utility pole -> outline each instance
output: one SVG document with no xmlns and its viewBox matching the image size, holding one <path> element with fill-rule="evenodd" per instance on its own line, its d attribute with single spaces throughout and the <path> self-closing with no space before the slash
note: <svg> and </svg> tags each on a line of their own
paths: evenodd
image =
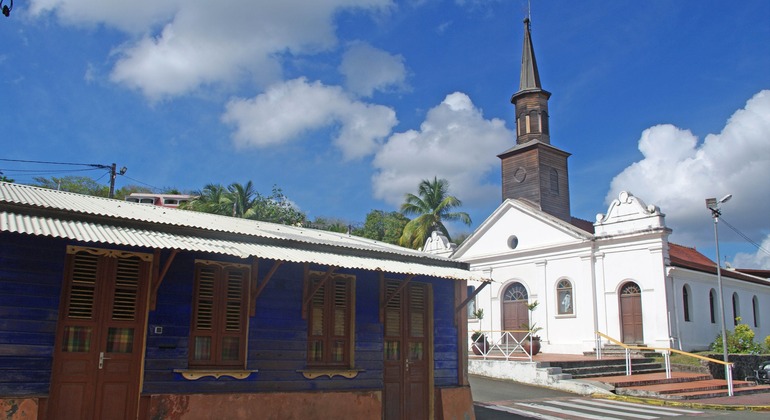
<svg viewBox="0 0 770 420">
<path fill-rule="evenodd" d="M 102 169 L 108 169 L 110 172 L 110 186 L 108 198 L 114 198 L 114 193 L 115 181 L 117 174 L 124 175 L 128 169 L 124 165 L 118 172 L 117 170 L 116 163 L 112 163 L 110 166 L 106 165 L 98 164 L 90 164 L 90 166 Z"/>
</svg>

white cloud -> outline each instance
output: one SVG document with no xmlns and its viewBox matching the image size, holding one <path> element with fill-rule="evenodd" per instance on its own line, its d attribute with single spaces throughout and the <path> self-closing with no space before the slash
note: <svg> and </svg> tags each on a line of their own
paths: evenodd
<svg viewBox="0 0 770 420">
<path fill-rule="evenodd" d="M 104 24 L 141 36 L 115 49 L 116 62 L 111 75 L 111 80 L 138 90 L 152 100 L 184 94 L 210 84 L 234 83 L 247 74 L 259 87 L 274 82 L 280 77 L 280 54 L 310 54 L 334 47 L 337 41 L 333 19 L 339 10 L 356 8 L 371 11 L 383 10 L 392 5 L 391 0 L 322 0 L 309 2 L 305 0 L 226 0 L 215 2 L 208 0 L 140 0 L 132 2 L 106 2 L 94 0 L 35 0 L 31 8 L 35 14 L 50 12 L 59 16 L 62 22 L 74 24 Z"/>
<path fill-rule="evenodd" d="M 456 92 L 446 96 L 443 102 L 429 111 L 419 131 L 414 130 L 393 134 L 376 156 L 373 163 L 377 172 L 372 177 L 374 196 L 396 207 L 403 202 L 404 194 L 415 191 L 421 181 L 435 177 L 448 179 L 450 185 L 450 193 L 462 200 L 464 209 L 493 205 L 500 200 L 500 184 L 490 184 L 484 180 L 499 164 L 498 154 L 515 143 L 513 133 L 506 128 L 504 121 L 499 119 L 485 120 L 481 112 L 464 93 Z"/>
<path fill-rule="evenodd" d="M 758 249 L 756 253 L 752 254 L 746 253 L 737 253 L 734 258 L 731 264 L 735 267 L 744 268 L 757 268 L 770 270 L 770 254 L 766 253 L 770 251 L 770 235 L 768 235 L 760 245 L 762 250 Z"/>
<path fill-rule="evenodd" d="M 669 125 L 654 126 L 644 131 L 638 144 L 644 158 L 628 167 L 613 179 L 606 199 L 608 203 L 622 190 L 628 190 L 648 203 L 658 205 L 666 215 L 667 225 L 673 228 L 673 241 L 691 245 L 704 244 L 711 240 L 710 215 L 705 206 L 705 199 L 709 197 L 719 198 L 729 193 L 733 194 L 733 200 L 723 205 L 723 218 L 749 237 L 760 238 L 767 234 L 767 216 L 770 212 L 770 89 L 758 93 L 730 117 L 721 133 L 708 135 L 700 145 L 692 132 Z"/>
<path fill-rule="evenodd" d="M 124 1 L 84 0 L 31 0 L 30 5 L 30 11 L 33 17 L 47 13 L 53 13 L 65 24 L 84 25 L 103 24 L 114 27 L 126 32 L 139 33 L 144 32 L 153 25 L 171 18 L 177 10 L 187 2 L 183 0 L 146 0 Z"/>
<path fill-rule="evenodd" d="M 251 99 L 233 99 L 226 105 L 226 111 L 222 117 L 223 122 L 236 126 L 233 138 L 238 146 L 264 147 L 294 140 L 304 133 L 340 124 L 339 132 L 333 141 L 341 150 L 346 159 L 360 158 L 373 153 L 383 139 L 390 134 L 392 129 L 397 123 L 395 112 L 388 107 L 364 103 L 353 99 L 339 87 L 322 85 L 320 82 L 308 83 L 304 77 L 270 86 L 265 92 Z"/>
<path fill-rule="evenodd" d="M 406 69 L 403 56 L 399 55 L 392 55 L 385 51 L 375 48 L 364 42 L 352 43 L 344 55 L 339 69 L 345 78 L 348 89 L 359 95 L 367 97 L 371 96 L 375 90 L 383 91 L 392 90 L 401 91 L 407 88 L 405 81 L 406 77 Z"/>
</svg>

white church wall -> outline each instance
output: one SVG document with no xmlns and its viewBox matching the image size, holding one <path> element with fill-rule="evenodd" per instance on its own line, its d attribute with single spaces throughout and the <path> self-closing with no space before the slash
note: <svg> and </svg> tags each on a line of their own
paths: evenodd
<svg viewBox="0 0 770 420">
<path fill-rule="evenodd" d="M 646 345 L 657 347 L 668 347 L 670 340 L 668 331 L 667 296 L 665 285 L 665 264 L 663 250 L 664 232 L 655 232 L 645 235 L 638 235 L 622 238 L 607 239 L 598 243 L 597 252 L 602 254 L 600 276 L 596 281 L 601 295 L 599 299 L 604 301 L 599 317 L 600 330 L 604 327 L 604 333 L 620 341 L 623 339 L 620 306 L 620 294 L 622 286 L 628 282 L 635 282 L 641 290 L 643 341 Z"/>
<path fill-rule="evenodd" d="M 680 344 L 673 346 L 686 351 L 697 351 L 708 350 L 710 345 L 721 332 L 718 283 L 716 275 L 691 270 L 674 268 L 670 273 L 675 296 L 672 310 L 675 314 L 672 331 Z M 770 333 L 767 317 L 770 316 L 770 287 L 722 276 L 726 327 L 727 331 L 734 331 L 733 312 L 733 293 L 738 296 L 740 323 L 747 324 L 755 332 L 755 342 L 762 343 Z M 683 289 L 685 285 L 689 287 L 690 309 L 689 321 L 685 321 Z M 711 322 L 711 308 L 709 295 L 713 289 L 715 297 L 714 304 L 714 322 Z M 755 324 L 754 298 L 757 298 L 756 311 L 757 320 Z"/>
</svg>

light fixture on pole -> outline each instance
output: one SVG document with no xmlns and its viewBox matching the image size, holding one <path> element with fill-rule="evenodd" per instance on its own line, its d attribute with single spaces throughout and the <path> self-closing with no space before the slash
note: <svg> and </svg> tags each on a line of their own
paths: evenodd
<svg viewBox="0 0 770 420">
<path fill-rule="evenodd" d="M 716 250 L 716 264 L 718 288 L 718 294 L 721 323 L 721 330 L 723 350 L 723 362 L 728 363 L 728 353 L 724 306 L 723 289 L 721 275 L 718 230 L 718 220 L 721 215 L 721 211 L 719 205 L 728 201 L 733 197 L 730 193 L 721 199 L 711 198 L 706 199 L 706 207 L 712 212 L 712 216 L 714 220 L 714 230 Z M 729 396 L 733 396 L 733 391 L 731 377 L 731 373 L 729 364 L 725 364 L 725 377 L 728 382 L 728 392 Z"/>
</svg>

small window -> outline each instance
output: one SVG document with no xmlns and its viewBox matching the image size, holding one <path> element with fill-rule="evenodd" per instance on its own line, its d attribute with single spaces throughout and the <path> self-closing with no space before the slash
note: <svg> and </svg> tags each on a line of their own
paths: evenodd
<svg viewBox="0 0 770 420">
<path fill-rule="evenodd" d="M 541 120 L 542 132 L 543 134 L 547 134 L 549 133 L 548 122 L 548 116 L 547 112 L 543 111 L 541 113 Z"/>
<path fill-rule="evenodd" d="M 691 298 L 689 290 L 689 286 L 685 284 L 682 289 L 683 308 L 684 322 L 690 322 L 691 320 L 690 310 L 691 304 L 690 300 Z"/>
<path fill-rule="evenodd" d="M 474 299 L 470 300 L 467 305 L 468 320 L 469 319 L 477 319 L 476 314 L 476 300 L 474 296 Z M 470 297 L 475 291 L 476 287 L 474 286 L 467 286 L 467 296 Z"/>
<path fill-rule="evenodd" d="M 166 198 L 165 200 L 164 198 L 164 205 L 177 205 L 179 204 L 179 200 L 175 199 L 170 199 Z"/>
<path fill-rule="evenodd" d="M 753 315 L 754 327 L 759 327 L 759 307 L 758 300 L 757 296 L 753 296 L 752 301 Z"/>
<path fill-rule="evenodd" d="M 322 272 L 310 272 L 306 287 L 308 296 L 308 341 L 307 362 L 310 367 L 329 366 L 352 367 L 353 338 L 354 288 L 354 277 L 349 275 L 333 275 L 327 278 L 326 274 Z"/>
<path fill-rule="evenodd" d="M 560 280 L 557 285 L 557 297 L 558 315 L 574 314 L 574 297 L 572 285 L 569 280 Z"/>
<path fill-rule="evenodd" d="M 740 316 L 740 305 L 739 298 L 736 292 L 734 292 L 732 296 L 733 316 L 733 321 L 735 327 L 739 324 Z"/>
<path fill-rule="evenodd" d="M 558 172 L 556 169 L 552 168 L 550 170 L 550 189 L 552 194 L 555 195 L 559 195 L 559 177 Z"/>
<path fill-rule="evenodd" d="M 195 285 L 189 356 L 189 363 L 191 367 L 215 368 L 220 367 L 245 367 L 248 335 L 248 298 L 250 267 L 246 265 L 224 263 L 198 260 L 195 264 Z"/>
<path fill-rule="evenodd" d="M 714 289 L 711 289 L 709 293 L 709 298 L 710 320 L 713 325 L 714 324 L 716 323 L 716 306 L 715 308 L 716 300 L 716 293 Z"/>
</svg>

